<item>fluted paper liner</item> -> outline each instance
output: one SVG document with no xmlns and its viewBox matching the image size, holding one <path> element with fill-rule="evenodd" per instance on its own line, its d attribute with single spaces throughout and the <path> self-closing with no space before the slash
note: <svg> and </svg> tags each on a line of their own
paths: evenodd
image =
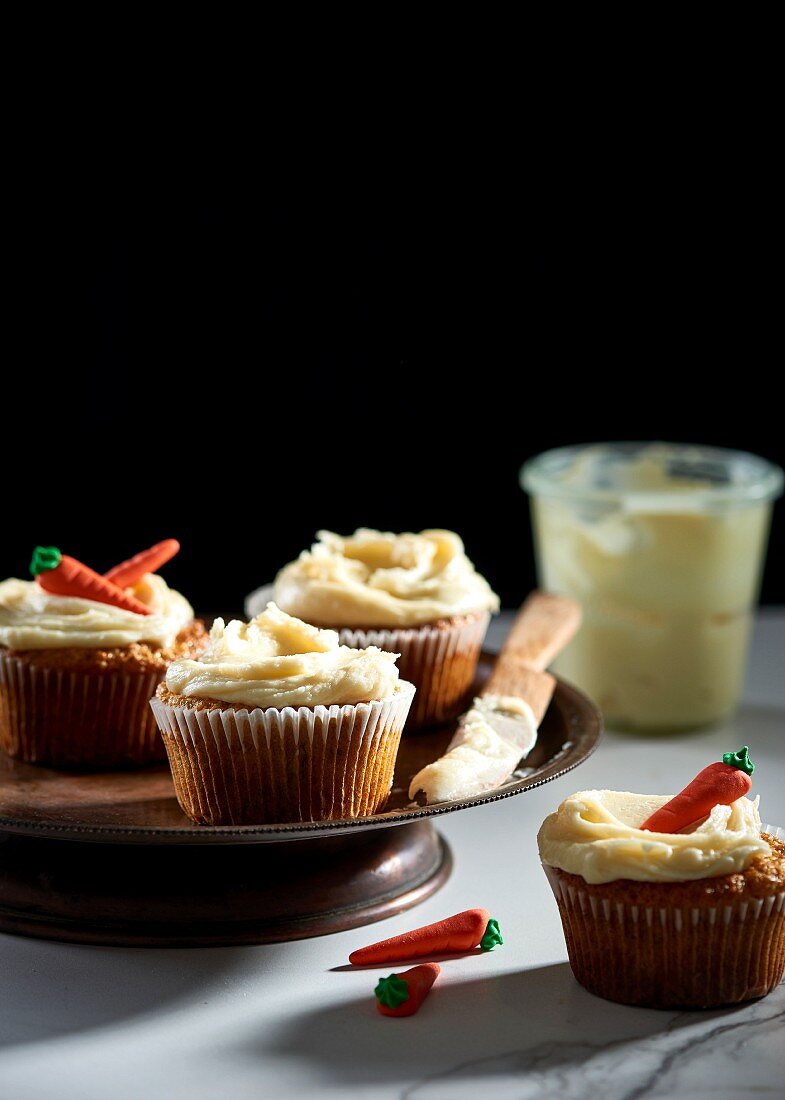
<svg viewBox="0 0 785 1100">
<path fill-rule="evenodd" d="M 149 711 L 149 702 L 164 674 L 160 671 L 128 673 L 111 670 L 91 672 L 50 668 L 0 652 L 0 747 L 15 758 L 56 768 L 79 767 L 101 768 L 144 764 L 164 758 L 164 749 L 154 720 Z"/>
<path fill-rule="evenodd" d="M 640 1006 L 664 1008 L 708 1008 L 751 1000 L 767 994 L 779 984 L 785 972 L 785 891 L 762 898 L 693 906 L 646 907 L 600 897 L 561 879 L 553 867 L 542 865 L 557 901 L 564 930 L 570 964 L 576 979 L 589 991 L 608 1000 Z M 785 830 L 765 824 L 762 831 L 785 840 Z"/>
<path fill-rule="evenodd" d="M 491 614 L 484 612 L 478 615 L 457 617 L 455 621 L 441 627 L 427 625 L 411 628 L 370 630 L 342 628 L 339 632 L 341 644 L 356 648 L 375 646 L 389 652 L 399 653 L 398 667 L 402 678 L 416 685 L 417 692 L 408 722 L 408 728 L 424 727 L 448 721 L 456 717 L 467 708 L 477 665 Z"/>
<path fill-rule="evenodd" d="M 414 695 L 414 686 L 401 680 L 394 695 L 384 700 L 344 706 L 252 709 L 228 707 L 205 710 L 166 704 L 156 697 L 150 704 L 163 737 L 172 772 L 176 794 L 182 810 L 197 823 L 214 825 L 279 823 L 361 817 L 381 810 L 389 795 L 401 733 Z"/>
</svg>

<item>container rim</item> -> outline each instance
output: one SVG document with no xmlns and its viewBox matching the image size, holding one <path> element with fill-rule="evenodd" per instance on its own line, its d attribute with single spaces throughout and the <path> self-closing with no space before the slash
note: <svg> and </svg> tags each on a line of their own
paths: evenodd
<svg viewBox="0 0 785 1100">
<path fill-rule="evenodd" d="M 766 459 L 748 452 L 719 447 L 650 441 L 577 444 L 551 449 L 541 453 L 526 461 L 520 471 L 520 486 L 530 495 L 573 500 L 614 502 L 623 501 L 627 504 L 649 505 L 660 508 L 671 506 L 681 511 L 704 503 L 709 506 L 721 504 L 743 506 L 758 502 L 775 500 L 782 492 L 785 475 L 780 467 Z M 617 456 L 622 460 L 633 457 L 646 448 L 654 457 L 687 462 L 713 464 L 716 468 L 735 469 L 740 476 L 735 480 L 702 485 L 687 492 L 667 489 L 602 487 L 578 481 L 564 482 L 563 476 L 581 455 Z"/>
</svg>

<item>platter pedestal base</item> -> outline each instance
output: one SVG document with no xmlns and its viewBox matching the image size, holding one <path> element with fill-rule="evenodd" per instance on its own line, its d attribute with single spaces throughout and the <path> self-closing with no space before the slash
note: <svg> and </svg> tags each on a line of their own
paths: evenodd
<svg viewBox="0 0 785 1100">
<path fill-rule="evenodd" d="M 452 864 L 449 848 L 428 821 L 323 838 L 254 845 L 174 845 L 100 844 L 0 833 L 0 932 L 91 944 L 139 946 L 201 946 L 288 941 L 340 931 L 374 922 L 418 904 L 437 890 L 449 876 Z"/>
</svg>

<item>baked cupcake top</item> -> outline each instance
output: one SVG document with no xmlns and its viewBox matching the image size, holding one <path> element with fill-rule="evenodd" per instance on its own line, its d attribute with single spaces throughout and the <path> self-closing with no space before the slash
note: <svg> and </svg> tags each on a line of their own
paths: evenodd
<svg viewBox="0 0 785 1100">
<path fill-rule="evenodd" d="M 466 555 L 459 535 L 446 530 L 427 530 L 420 533 L 393 534 L 362 528 L 346 538 L 327 531 L 317 532 L 317 542 L 279 572 L 274 587 L 276 602 L 287 612 L 314 623 L 338 627 L 413 627 L 446 618 L 500 608 L 498 598 Z"/>
<path fill-rule="evenodd" d="M 124 590 L 146 607 L 148 613 L 139 613 L 115 605 L 81 597 L 50 593 L 35 582 L 12 578 L 0 582 L 0 645 L 17 650 L 76 648 L 102 649 L 126 646 L 140 641 L 166 648 L 172 645 L 178 635 L 194 618 L 193 608 L 180 593 L 170 588 L 160 576 L 149 573 Z"/>
<path fill-rule="evenodd" d="M 384 699 L 393 695 L 399 684 L 397 654 L 385 652 L 375 647 L 354 649 L 340 645 L 336 631 L 319 629 L 287 614 L 270 601 L 265 611 L 249 622 L 214 620 L 208 647 L 198 660 L 177 660 L 168 669 L 165 683 L 168 691 L 179 696 L 210 699 L 246 707 L 275 708 L 358 703 Z"/>
<path fill-rule="evenodd" d="M 605 883 L 620 879 L 648 882 L 684 882 L 745 871 L 756 855 L 770 853 L 770 847 L 762 837 L 757 800 L 740 797 L 729 805 L 715 804 L 704 819 L 679 832 L 654 832 L 640 828 L 652 815 L 671 802 L 672 796 L 646 795 L 606 790 L 585 790 L 572 795 L 562 802 L 557 811 L 546 818 L 537 836 L 541 862 L 581 877 L 590 884 Z"/>
</svg>

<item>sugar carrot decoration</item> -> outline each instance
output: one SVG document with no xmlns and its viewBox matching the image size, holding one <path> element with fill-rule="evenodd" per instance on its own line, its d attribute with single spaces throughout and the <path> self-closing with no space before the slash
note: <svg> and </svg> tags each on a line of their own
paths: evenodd
<svg viewBox="0 0 785 1100">
<path fill-rule="evenodd" d="M 707 816 L 716 804 L 728 805 L 749 792 L 755 767 L 748 754 L 748 746 L 743 746 L 737 753 L 724 753 L 721 763 L 716 761 L 705 768 L 677 795 L 653 814 L 639 827 L 644 830 L 667 833 L 675 833 Z"/>
<path fill-rule="evenodd" d="M 370 945 L 352 952 L 348 958 L 352 965 L 375 965 L 383 963 L 424 957 L 430 955 L 467 951 L 479 945 L 483 951 L 489 951 L 503 942 L 498 924 L 485 909 L 478 908 L 464 911 L 443 920 Z"/>
<path fill-rule="evenodd" d="M 394 1017 L 410 1016 L 416 1013 L 429 992 L 440 972 L 440 967 L 435 963 L 423 963 L 399 974 L 391 974 L 387 977 L 380 979 L 375 989 L 377 1008 L 382 1015 Z"/>
<path fill-rule="evenodd" d="M 152 612 L 146 605 L 127 593 L 122 589 L 74 558 L 63 554 L 55 547 L 35 547 L 30 570 L 39 585 L 46 591 L 57 595 L 78 597 L 116 606 L 138 614 L 148 615 Z"/>
<path fill-rule="evenodd" d="M 180 543 L 174 539 L 166 539 L 122 562 L 104 574 L 104 578 L 122 588 L 131 586 L 138 582 L 145 573 L 155 573 L 180 551 Z"/>
</svg>

